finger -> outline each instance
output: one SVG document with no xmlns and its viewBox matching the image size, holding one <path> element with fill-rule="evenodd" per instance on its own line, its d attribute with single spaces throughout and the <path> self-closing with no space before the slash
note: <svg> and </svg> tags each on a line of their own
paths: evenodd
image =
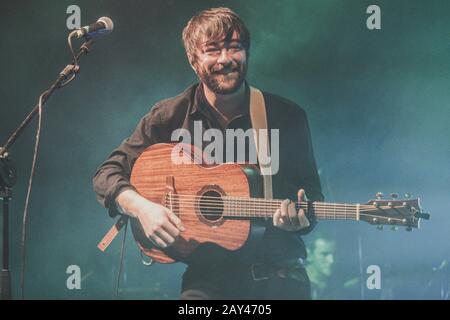
<svg viewBox="0 0 450 320">
<path fill-rule="evenodd" d="M 300 226 L 300 224 L 297 211 L 296 212 L 295 202 L 291 202 L 288 206 L 288 214 L 289 220 L 291 224 L 292 225 L 296 227 Z"/>
<path fill-rule="evenodd" d="M 152 243 L 156 246 L 160 248 L 166 248 L 167 246 L 165 242 L 155 234 L 152 234 L 149 239 L 150 239 Z"/>
<path fill-rule="evenodd" d="M 285 223 L 289 222 L 288 211 L 288 206 L 290 202 L 290 200 L 288 199 L 286 199 L 282 201 L 281 206 L 281 217 L 280 215 L 281 220 Z"/>
<path fill-rule="evenodd" d="M 281 210 L 279 209 L 277 209 L 273 216 L 273 224 L 274 226 L 278 226 L 282 223 L 280 223 L 281 217 Z"/>
<path fill-rule="evenodd" d="M 181 231 L 185 231 L 185 228 L 180 218 L 173 213 L 172 211 L 168 210 L 168 216 L 171 222 Z"/>
<path fill-rule="evenodd" d="M 162 226 L 164 230 L 165 231 L 171 236 L 175 238 L 176 238 L 180 235 L 180 231 L 178 227 L 175 225 L 169 220 Z"/>
<path fill-rule="evenodd" d="M 171 245 L 175 240 L 171 235 L 161 228 L 155 231 L 156 236 L 160 238 L 164 243 L 165 246 Z"/>
<path fill-rule="evenodd" d="M 298 201 L 301 202 L 307 201 L 306 196 L 304 189 L 299 189 L 298 192 Z"/>
<path fill-rule="evenodd" d="M 310 226 L 310 223 L 308 219 L 305 214 L 304 210 L 302 208 L 300 211 L 299 209 L 298 217 L 299 223 L 302 228 L 306 228 Z"/>
</svg>

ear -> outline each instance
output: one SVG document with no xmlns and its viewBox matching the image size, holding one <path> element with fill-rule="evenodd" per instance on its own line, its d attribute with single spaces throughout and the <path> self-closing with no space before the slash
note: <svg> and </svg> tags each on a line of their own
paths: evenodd
<svg viewBox="0 0 450 320">
<path fill-rule="evenodd" d="M 191 67 L 194 71 L 195 72 L 196 72 L 195 63 L 196 65 L 196 60 L 194 56 L 190 54 L 187 54 L 189 63 Z"/>
</svg>

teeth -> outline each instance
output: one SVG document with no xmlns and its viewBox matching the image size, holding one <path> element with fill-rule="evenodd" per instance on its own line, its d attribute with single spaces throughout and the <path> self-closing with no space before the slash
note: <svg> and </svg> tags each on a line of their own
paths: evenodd
<svg viewBox="0 0 450 320">
<path fill-rule="evenodd" d="M 229 71 L 225 72 L 218 72 L 218 74 L 225 75 L 227 75 L 231 73 L 235 73 L 237 71 Z"/>
</svg>

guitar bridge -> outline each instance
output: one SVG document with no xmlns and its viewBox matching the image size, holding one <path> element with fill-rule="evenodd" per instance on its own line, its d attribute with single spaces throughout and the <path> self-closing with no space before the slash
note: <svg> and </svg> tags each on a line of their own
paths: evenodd
<svg viewBox="0 0 450 320">
<path fill-rule="evenodd" d="M 165 207 L 166 207 L 176 214 L 178 213 L 178 202 L 176 198 L 176 191 L 175 187 L 174 182 L 175 181 L 174 176 L 167 176 L 166 179 L 166 192 L 164 195 L 163 203 Z"/>
</svg>

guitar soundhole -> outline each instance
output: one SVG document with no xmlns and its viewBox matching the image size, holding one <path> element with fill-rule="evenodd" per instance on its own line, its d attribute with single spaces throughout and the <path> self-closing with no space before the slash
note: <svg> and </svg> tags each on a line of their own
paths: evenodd
<svg viewBox="0 0 450 320">
<path fill-rule="evenodd" d="M 222 218 L 222 216 L 224 209 L 224 205 L 223 200 L 219 192 L 213 190 L 209 190 L 201 195 L 199 203 L 199 208 L 201 216 L 208 221 L 214 222 Z"/>
</svg>

